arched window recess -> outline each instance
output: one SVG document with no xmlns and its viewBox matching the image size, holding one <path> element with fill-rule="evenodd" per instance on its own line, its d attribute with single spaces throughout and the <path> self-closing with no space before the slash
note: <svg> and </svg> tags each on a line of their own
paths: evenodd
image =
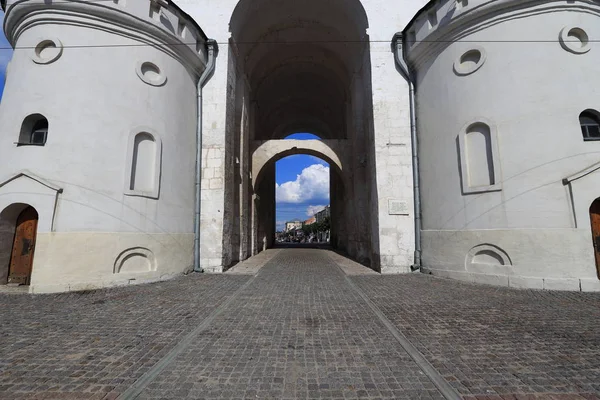
<svg viewBox="0 0 600 400">
<path fill-rule="evenodd" d="M 160 190 L 161 161 L 162 149 L 162 142 L 158 134 L 147 129 L 140 129 L 133 132 L 129 138 L 127 153 L 127 167 L 125 179 L 125 195 L 151 198 L 158 199 Z"/>
<path fill-rule="evenodd" d="M 580 125 L 583 137 L 585 141 L 591 141 L 600 140 L 600 115 L 597 111 L 588 109 L 581 113 L 579 117 Z"/>
<path fill-rule="evenodd" d="M 481 121 L 468 124 L 458 136 L 458 140 L 460 159 L 460 168 L 463 194 L 469 194 L 498 191 L 502 191 L 502 183 L 500 173 L 500 161 L 496 129 L 492 123 Z"/>
<path fill-rule="evenodd" d="M 46 144 L 48 133 L 48 128 L 49 126 L 48 121 L 42 114 L 31 114 L 25 118 L 22 124 L 18 142 L 17 141 L 17 146 L 27 146 L 25 145 L 43 146 Z"/>
</svg>

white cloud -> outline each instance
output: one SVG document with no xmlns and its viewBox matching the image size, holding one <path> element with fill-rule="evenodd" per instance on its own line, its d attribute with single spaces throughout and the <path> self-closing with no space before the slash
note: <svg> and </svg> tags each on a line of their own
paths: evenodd
<svg viewBox="0 0 600 400">
<path fill-rule="evenodd" d="M 329 184 L 330 172 L 329 167 L 321 164 L 314 164 L 304 169 L 300 175 L 297 175 L 296 181 L 289 181 L 280 185 L 276 185 L 276 198 L 277 202 L 297 204 L 307 202 L 314 199 L 329 199 Z"/>
<path fill-rule="evenodd" d="M 315 156 L 309 155 L 308 157 L 314 162 L 318 164 L 324 165 L 325 166 L 329 166 L 329 164 L 327 162 L 320 158 Z"/>
<path fill-rule="evenodd" d="M 309 205 L 307 209 L 306 215 L 311 217 L 315 215 L 317 213 L 323 210 L 326 206 L 324 205 Z"/>
</svg>

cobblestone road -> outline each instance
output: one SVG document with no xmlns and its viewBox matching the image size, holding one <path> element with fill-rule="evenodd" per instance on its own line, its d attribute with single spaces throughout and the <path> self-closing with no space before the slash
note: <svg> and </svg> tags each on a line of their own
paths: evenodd
<svg viewBox="0 0 600 400">
<path fill-rule="evenodd" d="M 0 295 L 0 399 L 184 399 L 217 398 L 290 399 L 294 398 L 355 399 L 363 398 L 410 399 L 442 399 L 451 385 L 467 399 L 600 399 L 600 294 L 521 291 L 460 283 L 417 274 L 408 276 L 362 275 L 359 267 L 324 250 L 286 249 L 262 256 L 266 265 L 253 261 L 224 275 L 194 275 L 163 283 L 84 293 L 40 296 Z"/>
<path fill-rule="evenodd" d="M 600 399 L 600 294 L 517 290 L 464 283 L 416 274 L 408 276 L 358 277 L 354 280 L 393 323 L 409 337 L 412 342 L 450 383 L 468 398 L 507 399 L 521 398 Z M 539 397 L 525 397 L 534 393 Z"/>
<path fill-rule="evenodd" d="M 248 280 L 249 276 L 229 276 L 193 275 L 172 281 L 156 284 L 92 292 L 55 295 L 0 295 L 0 399 L 104 399 L 106 395 L 122 392 L 159 360 L 188 332 Z"/>
</svg>

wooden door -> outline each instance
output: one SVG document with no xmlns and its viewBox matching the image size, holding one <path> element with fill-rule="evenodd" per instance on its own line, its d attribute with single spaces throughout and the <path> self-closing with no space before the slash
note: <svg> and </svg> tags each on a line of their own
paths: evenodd
<svg viewBox="0 0 600 400">
<path fill-rule="evenodd" d="M 595 253 L 596 267 L 598 276 L 600 280 L 600 199 L 596 199 L 592 204 L 590 208 L 590 216 L 592 233 L 593 243 Z"/>
<path fill-rule="evenodd" d="M 38 219 L 38 215 L 34 208 L 28 206 L 19 216 L 17 220 L 14 240 L 9 271 L 8 283 L 16 283 L 26 285 L 30 283 L 33 260 Z"/>
</svg>

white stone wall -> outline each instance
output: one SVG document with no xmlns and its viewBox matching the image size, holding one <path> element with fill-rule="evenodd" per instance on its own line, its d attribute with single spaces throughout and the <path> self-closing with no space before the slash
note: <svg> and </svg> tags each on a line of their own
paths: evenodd
<svg viewBox="0 0 600 400">
<path fill-rule="evenodd" d="M 366 0 L 361 2 L 368 19 L 368 37 L 370 44 L 364 52 L 363 65 L 357 65 L 355 73 L 358 84 L 371 88 L 371 92 L 355 91 L 354 94 L 359 101 L 350 111 L 349 127 L 359 135 L 348 142 L 348 180 L 345 186 L 343 213 L 351 226 L 343 229 L 348 235 L 342 241 L 351 255 L 387 273 L 408 272 L 413 260 L 414 242 L 414 221 L 412 210 L 412 180 L 407 84 L 396 71 L 389 44 L 395 32 L 400 31 L 427 1 L 423 0 L 406 2 L 401 8 L 387 0 Z M 205 1 L 181 2 L 177 3 L 200 24 L 210 36 L 219 42 L 220 52 L 215 75 L 205 88 L 204 146 L 222 150 L 222 162 L 226 164 L 226 142 L 239 133 L 230 123 L 229 110 L 235 108 L 230 94 L 240 77 L 231 77 L 232 62 L 228 59 L 234 54 L 228 49 L 231 36 L 229 29 L 230 20 L 238 0 Z M 223 209 L 230 199 L 226 194 L 232 192 L 226 187 L 218 189 L 203 186 L 203 266 L 209 270 L 220 271 L 219 257 L 236 251 L 225 248 L 218 238 L 229 235 L 223 227 L 238 226 L 224 216 Z M 390 199 L 408 203 L 409 215 L 390 215 L 388 208 Z M 240 68 L 235 61 L 235 72 L 240 75 Z"/>
<path fill-rule="evenodd" d="M 188 270 L 192 256 L 196 111 L 196 82 L 206 63 L 203 33 L 175 7 L 162 7 L 159 14 L 150 1 L 94 3 L 58 2 L 47 9 L 65 7 L 71 14 L 37 14 L 38 23 L 29 25 L 29 11 L 48 7 L 42 0 L 29 0 L 13 10 L 9 0 L 5 30 L 15 46 L 0 112 L 0 211 L 15 203 L 32 204 L 41 215 L 31 291 L 69 290 L 160 279 Z M 418 123 L 423 194 L 423 262 L 434 273 L 468 280 L 522 287 L 583 290 L 599 289 L 591 243 L 589 206 L 598 196 L 599 174 L 594 166 L 600 142 L 583 142 L 577 117 L 585 109 L 600 109 L 593 81 L 599 60 L 594 42 L 588 52 L 572 51 L 558 40 L 563 29 L 582 28 L 591 39 L 600 35 L 597 4 L 590 2 L 491 0 L 435 1 L 406 29 L 409 61 L 417 73 Z M 346 131 L 331 133 L 336 139 L 294 150 L 325 155 L 340 169 L 332 180 L 332 214 L 340 220 L 335 241 L 352 256 L 384 273 L 406 273 L 413 262 L 414 226 L 408 86 L 396 69 L 390 43 L 394 33 L 402 30 L 427 1 L 413 0 L 399 5 L 390 0 L 363 0 L 351 16 L 330 12 L 333 26 L 367 16 L 366 44 L 356 52 L 338 52 L 330 70 L 349 75 L 341 80 L 347 116 L 331 120 Z M 289 151 L 292 142 L 261 147 L 255 138 L 273 138 L 284 133 L 257 131 L 258 114 L 262 113 L 248 64 L 257 65 L 267 50 L 252 53 L 239 48 L 229 29 L 238 0 L 178 1 L 178 5 L 220 44 L 215 73 L 203 90 L 201 265 L 207 272 L 219 272 L 272 244 L 274 225 L 274 159 Z M 138 132 L 149 132 L 160 144 L 157 190 L 138 197 L 128 189 L 132 137 Z M 23 119 L 33 113 L 43 114 L 50 122 L 46 146 L 16 146 Z M 146 75 L 139 65 L 149 61 L 160 68 L 160 76 Z M 59 47 L 36 55 L 35 46 L 50 39 Z M 0 248 L 9 243 L 7 221 L 0 221 Z M 235 29 L 252 33 L 252 17 Z M 258 172 L 267 170 L 262 184 L 255 186 Z M 318 39 L 322 26 L 305 37 Z M 487 143 L 490 153 L 473 152 Z M 278 10 L 267 8 L 264 16 L 272 17 Z M 479 63 L 472 61 L 473 51 L 480 51 Z"/>
<path fill-rule="evenodd" d="M 598 6 L 585 1 L 557 2 L 475 1 L 457 12 L 454 3 L 448 1 L 436 4 L 439 21 L 449 14 L 456 18 L 444 27 L 429 28 L 429 12 L 415 22 L 412 37 L 425 42 L 412 45 L 408 57 L 417 70 L 418 123 L 422 180 L 423 224 L 423 264 L 436 274 L 474 281 L 533 288 L 581 290 L 600 289 L 595 267 L 589 217 L 590 203 L 600 195 L 594 173 L 564 186 L 563 179 L 597 162 L 598 142 L 583 142 L 578 115 L 587 108 L 597 109 L 600 88 L 594 85 L 595 69 L 600 57 L 596 43 L 587 54 L 575 54 L 564 49 L 558 41 L 564 27 L 581 27 L 591 38 L 599 36 Z M 478 157 L 478 143 L 465 144 L 465 133 L 472 124 L 480 122 L 490 126 L 492 160 Z M 494 165 L 495 185 L 470 187 L 469 179 L 482 180 L 481 170 L 489 171 L 489 165 Z M 481 51 L 480 64 L 458 61 L 467 51 Z M 435 43 L 439 37 L 455 40 L 455 43 Z"/>
<path fill-rule="evenodd" d="M 157 279 L 186 271 L 191 265 L 193 225 L 196 106 L 196 81 L 203 68 L 205 57 L 203 48 L 196 54 L 196 46 L 166 46 L 162 41 L 184 40 L 205 43 L 190 21 L 180 19 L 187 27 L 187 38 L 178 37 L 164 28 L 165 21 L 149 18 L 150 2 L 131 2 L 127 9 L 90 5 L 60 3 L 71 14 L 36 13 L 37 24 L 30 24 L 31 12 L 40 2 L 32 1 L 7 9 L 6 28 L 9 39 L 17 47 L 9 67 L 3 99 L 0 105 L 0 158 L 2 162 L 1 177 L 5 180 L 26 171 L 63 190 L 58 192 L 24 176 L 0 187 L 0 210 L 15 202 L 31 204 L 39 211 L 40 219 L 32 279 L 32 291 L 70 290 L 79 287 L 98 287 L 134 279 Z M 139 132 L 148 132 L 162 143 L 162 151 L 154 167 L 159 175 L 157 196 L 127 196 L 130 177 L 126 175 L 133 156 L 129 147 L 130 136 Z M 16 146 L 24 117 L 34 113 L 43 114 L 49 121 L 48 137 L 45 146 Z M 35 50 L 39 43 L 49 39 L 63 47 L 59 57 L 49 63 L 40 63 Z M 152 86 L 140 78 L 140 63 L 155 63 L 166 82 Z M 119 254 L 132 250 L 132 255 L 125 264 L 138 257 L 146 260 L 137 264 L 133 273 L 123 274 L 118 265 Z M 147 20 L 136 20 L 126 29 L 116 23 L 129 21 L 127 12 L 144 16 Z M 163 9 L 162 16 L 177 21 L 175 11 Z M 106 18 L 102 29 L 91 20 L 97 16 Z M 49 48 L 42 57 L 55 51 Z M 30 188 L 20 189 L 25 182 Z M 123 35 L 129 29 L 129 38 Z"/>
</svg>

